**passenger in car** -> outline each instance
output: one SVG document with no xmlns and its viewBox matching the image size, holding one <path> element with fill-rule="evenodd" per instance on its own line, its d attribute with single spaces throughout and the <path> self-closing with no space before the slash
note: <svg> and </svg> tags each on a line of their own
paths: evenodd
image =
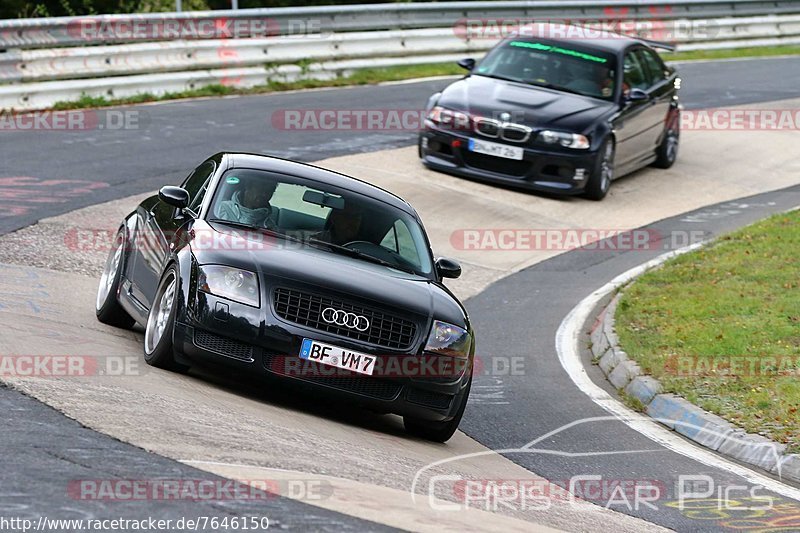
<svg viewBox="0 0 800 533">
<path fill-rule="evenodd" d="M 217 209 L 216 216 L 223 219 L 270 229 L 277 229 L 278 209 L 271 206 L 270 201 L 277 187 L 275 182 L 264 180 L 249 180 L 243 184 L 244 186 L 233 193 L 230 200 L 222 201 Z"/>
<path fill-rule="evenodd" d="M 363 215 L 359 210 L 351 208 L 344 209 L 333 209 L 329 215 L 325 230 L 317 235 L 316 238 L 339 245 L 343 245 L 358 240 L 364 240 L 359 237 Z"/>
</svg>

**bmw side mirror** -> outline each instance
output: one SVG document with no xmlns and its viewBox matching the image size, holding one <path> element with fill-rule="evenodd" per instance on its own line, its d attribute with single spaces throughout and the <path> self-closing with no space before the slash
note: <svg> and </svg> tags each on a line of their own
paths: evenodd
<svg viewBox="0 0 800 533">
<path fill-rule="evenodd" d="M 458 66 L 459 66 L 469 71 L 473 70 L 473 67 L 474 69 L 476 63 L 475 59 L 471 58 L 466 58 L 462 59 L 457 62 Z"/>
<path fill-rule="evenodd" d="M 436 260 L 435 265 L 436 270 L 440 278 L 460 278 L 462 271 L 462 269 L 459 263 L 451 259 L 445 258 L 440 258 Z"/>
<path fill-rule="evenodd" d="M 167 204 L 175 207 L 179 209 L 185 209 L 189 204 L 190 199 L 189 194 L 185 189 L 173 186 L 164 186 L 159 191 L 158 196 L 161 201 Z"/>
<path fill-rule="evenodd" d="M 631 102 L 640 102 L 644 101 L 649 100 L 649 96 L 646 92 L 641 89 L 634 88 L 629 91 L 629 93 L 626 98 L 626 101 Z"/>
</svg>

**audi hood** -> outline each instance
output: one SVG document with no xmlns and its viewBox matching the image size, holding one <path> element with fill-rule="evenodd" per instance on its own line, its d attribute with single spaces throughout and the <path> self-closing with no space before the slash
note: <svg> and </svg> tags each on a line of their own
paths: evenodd
<svg viewBox="0 0 800 533">
<path fill-rule="evenodd" d="M 335 292 L 381 310 L 408 313 L 427 321 L 436 319 L 467 327 L 466 312 L 449 290 L 433 280 L 355 258 L 250 231 L 231 228 L 198 220 L 192 229 L 189 245 L 198 264 L 220 264 L 258 273 L 263 293 L 270 294 L 271 289 L 285 283 L 326 292 Z"/>
</svg>

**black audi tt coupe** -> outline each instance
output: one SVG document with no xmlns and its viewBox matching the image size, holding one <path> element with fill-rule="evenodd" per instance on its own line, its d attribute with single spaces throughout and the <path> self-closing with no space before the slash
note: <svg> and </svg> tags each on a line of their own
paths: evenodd
<svg viewBox="0 0 800 533">
<path fill-rule="evenodd" d="M 417 212 L 402 199 L 376 186 L 318 167 L 260 155 L 220 152 L 199 165 L 179 187 L 165 186 L 125 218 L 116 235 L 98 289 L 95 312 L 101 322 L 126 328 L 137 322 L 145 328 L 144 355 L 147 364 L 182 371 L 194 363 L 219 362 L 252 373 L 301 381 L 313 388 L 353 399 L 379 412 L 402 414 L 407 432 L 434 441 L 447 441 L 457 429 L 470 392 L 475 346 L 474 336 L 465 308 L 443 284 L 443 278 L 457 278 L 462 272 L 456 261 L 435 257 Z"/>
<path fill-rule="evenodd" d="M 680 118 L 678 92 L 681 83 L 674 68 L 666 65 L 653 48 L 671 46 L 574 26 L 545 25 L 532 27 L 500 42 L 479 62 L 467 58 L 458 62 L 469 74 L 428 99 L 425 124 L 419 136 L 419 154 L 426 167 L 465 177 L 553 193 L 582 194 L 597 201 L 605 197 L 613 180 L 650 164 L 666 169 L 675 162 L 679 142 Z"/>
</svg>

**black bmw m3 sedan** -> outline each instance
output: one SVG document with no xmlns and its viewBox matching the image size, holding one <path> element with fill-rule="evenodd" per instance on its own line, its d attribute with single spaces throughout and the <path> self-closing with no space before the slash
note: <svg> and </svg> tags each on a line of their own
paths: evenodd
<svg viewBox="0 0 800 533">
<path fill-rule="evenodd" d="M 466 58 L 458 63 L 470 73 L 428 99 L 425 124 L 419 136 L 419 154 L 426 167 L 469 178 L 559 194 L 583 194 L 596 201 L 605 197 L 613 180 L 648 165 L 666 169 L 675 162 L 679 143 L 680 121 L 678 93 L 681 84 L 675 69 L 665 64 L 653 48 L 671 46 L 573 26 L 546 25 L 520 32 L 500 42 L 480 62 Z"/>
</svg>

